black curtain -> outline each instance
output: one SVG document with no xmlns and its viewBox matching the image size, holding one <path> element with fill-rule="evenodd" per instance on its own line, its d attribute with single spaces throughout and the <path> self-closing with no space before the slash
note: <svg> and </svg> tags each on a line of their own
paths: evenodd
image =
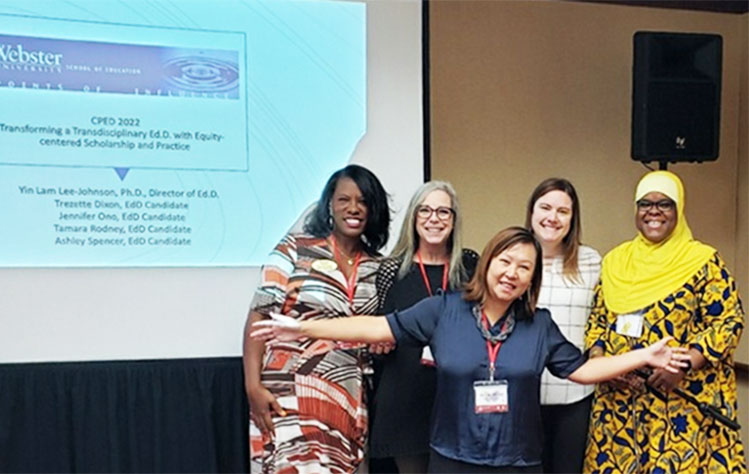
<svg viewBox="0 0 749 474">
<path fill-rule="evenodd" d="M 248 472 L 248 410 L 244 389 L 241 357 L 169 360 L 60 363 L 0 364 L 0 471 L 7 472 Z"/>
</svg>

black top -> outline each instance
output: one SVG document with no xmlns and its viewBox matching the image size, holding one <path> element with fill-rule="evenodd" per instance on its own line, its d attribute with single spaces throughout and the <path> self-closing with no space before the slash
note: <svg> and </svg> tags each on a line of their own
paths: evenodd
<svg viewBox="0 0 749 474">
<path fill-rule="evenodd" d="M 435 368 L 421 364 L 422 347 L 402 344 L 386 356 L 377 357 L 375 361 L 375 391 L 370 406 L 371 429 L 369 457 L 376 458 L 424 454 L 429 453 L 429 435 L 430 419 L 435 393 L 436 381 Z M 412 264 L 408 274 L 402 280 L 396 280 L 400 261 L 391 259 L 382 263 L 377 281 L 378 291 L 387 291 L 386 295 L 381 294 L 382 312 L 387 313 L 407 308 L 429 296 L 417 263 Z M 444 265 L 424 265 L 434 295 L 441 293 Z M 462 257 L 467 279 L 473 276 L 479 255 L 472 250 L 464 249 Z"/>
</svg>

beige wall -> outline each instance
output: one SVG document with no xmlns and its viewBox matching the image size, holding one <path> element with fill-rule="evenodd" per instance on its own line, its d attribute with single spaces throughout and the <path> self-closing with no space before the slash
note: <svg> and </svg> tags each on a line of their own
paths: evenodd
<svg viewBox="0 0 749 474">
<path fill-rule="evenodd" d="M 735 273 L 737 281 L 744 297 L 745 307 L 749 302 L 749 53 L 742 54 L 742 61 L 740 85 L 741 85 L 739 101 L 740 106 L 739 123 L 739 151 L 737 181 L 738 188 L 736 198 L 737 204 L 736 255 Z M 746 329 L 736 359 L 745 363 L 749 363 L 749 334 Z M 742 30 L 743 45 L 749 45 L 749 15 L 743 15 Z"/>
<path fill-rule="evenodd" d="M 745 305 L 749 302 L 749 53 L 742 54 L 741 83 L 739 102 L 740 106 L 739 127 L 739 149 L 737 207 L 736 253 L 736 278 L 740 288 L 743 292 Z M 738 384 L 739 410 L 742 427 L 742 438 L 745 443 L 749 443 L 749 401 L 749 373 L 743 371 L 737 379 Z M 749 359 L 749 333 L 746 328 L 736 355 L 736 360 L 746 363 Z M 742 36 L 744 45 L 749 45 L 749 15 L 743 15 Z"/>
<path fill-rule="evenodd" d="M 720 33 L 724 39 L 720 157 L 715 163 L 673 165 L 669 168 L 682 176 L 687 190 L 686 214 L 696 237 L 718 248 L 732 269 L 738 269 L 741 288 L 747 294 L 746 246 L 737 245 L 737 195 L 746 214 L 746 179 L 737 179 L 740 170 L 746 175 L 746 145 L 739 161 L 740 130 L 741 72 L 746 52 L 746 15 L 723 14 L 562 2 L 461 0 L 430 2 L 431 54 L 432 160 L 433 177 L 452 181 L 460 195 L 465 210 L 467 243 L 479 250 L 499 228 L 523 222 L 526 197 L 541 179 L 554 175 L 566 177 L 576 185 L 582 201 L 583 240 L 603 252 L 634 235 L 632 194 L 637 180 L 647 169 L 630 159 L 632 34 L 639 29 Z M 736 192 L 740 180 L 744 191 Z"/>
<path fill-rule="evenodd" d="M 747 240 L 749 233 L 749 146 L 747 136 L 747 15 L 723 14 L 568 2 L 443 0 L 430 3 L 432 178 L 451 180 L 457 189 L 466 215 L 466 243 L 477 250 L 501 227 L 523 223 L 526 198 L 541 178 L 560 175 L 573 181 L 582 199 L 583 240 L 603 253 L 634 235 L 632 196 L 635 184 L 646 168 L 630 159 L 632 34 L 638 30 L 718 33 L 724 39 L 720 155 L 716 163 L 671 165 L 670 169 L 683 177 L 687 192 L 686 213 L 695 236 L 719 249 L 736 276 L 741 292 L 749 299 L 749 261 Z M 749 363 L 749 335 L 745 335 L 737 359 Z M 749 425 L 744 398 L 742 425 Z M 744 376 L 740 393 L 748 393 Z"/>
</svg>

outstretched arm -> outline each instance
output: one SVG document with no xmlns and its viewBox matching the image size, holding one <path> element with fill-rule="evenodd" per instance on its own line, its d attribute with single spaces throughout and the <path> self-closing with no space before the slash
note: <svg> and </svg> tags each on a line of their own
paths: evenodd
<svg viewBox="0 0 749 474">
<path fill-rule="evenodd" d="M 674 373 L 678 372 L 680 367 L 686 367 L 685 359 L 689 358 L 686 348 L 678 347 L 669 347 L 667 344 L 671 337 L 666 337 L 652 345 L 645 348 L 633 350 L 624 354 L 608 357 L 598 357 L 590 359 L 572 373 L 568 378 L 575 382 L 583 384 L 591 384 L 609 380 L 617 376 L 645 366 L 650 366 L 658 368 L 663 368 L 668 371 Z"/>
<path fill-rule="evenodd" d="M 278 314 L 271 313 L 272 320 L 257 321 L 252 324 L 250 335 L 251 339 L 273 342 L 298 340 L 306 338 L 317 339 L 324 339 L 347 342 L 379 343 L 383 342 L 394 343 L 395 339 L 386 318 L 379 316 L 357 316 L 305 321 L 301 321 Z"/>
</svg>

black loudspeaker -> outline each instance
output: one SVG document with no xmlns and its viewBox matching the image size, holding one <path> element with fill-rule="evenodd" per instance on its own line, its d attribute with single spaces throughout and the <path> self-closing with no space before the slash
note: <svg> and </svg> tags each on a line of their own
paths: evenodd
<svg viewBox="0 0 749 474">
<path fill-rule="evenodd" d="M 631 159 L 646 162 L 654 161 L 663 162 L 704 161 L 717 160 L 719 151 L 722 53 L 722 36 L 705 34 L 650 32 L 637 32 L 634 36 L 632 127 Z"/>
</svg>

